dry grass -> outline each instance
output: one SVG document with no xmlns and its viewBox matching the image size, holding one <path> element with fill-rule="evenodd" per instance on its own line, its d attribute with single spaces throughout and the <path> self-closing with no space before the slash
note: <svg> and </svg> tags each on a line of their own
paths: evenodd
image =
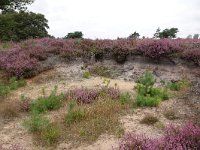
<svg viewBox="0 0 200 150">
<path fill-rule="evenodd" d="M 0 110 L 0 117 L 4 119 L 11 119 L 18 116 L 20 111 L 19 110 L 19 105 L 18 101 L 14 102 L 7 100 L 9 101 L 5 100 L 2 100 L 4 101 L 0 102 L 0 107 L 1 105 Z"/>
<path fill-rule="evenodd" d="M 100 100 L 93 104 L 85 106 L 77 106 L 85 109 L 85 117 L 79 121 L 73 124 L 69 125 L 65 125 L 65 140 L 73 142 L 77 141 L 76 142 L 77 145 L 81 142 L 91 143 L 98 139 L 99 136 L 103 134 L 109 134 L 114 135 L 120 137 L 123 133 L 124 131 L 120 122 L 119 119 L 120 114 L 124 112 L 130 106 L 126 105 L 121 105 L 120 101 L 110 99 L 110 98 L 107 97 Z"/>
<path fill-rule="evenodd" d="M 154 125 L 155 124 L 159 121 L 157 117 L 151 115 L 147 115 L 139 122 L 142 124 L 150 125 Z"/>
</svg>

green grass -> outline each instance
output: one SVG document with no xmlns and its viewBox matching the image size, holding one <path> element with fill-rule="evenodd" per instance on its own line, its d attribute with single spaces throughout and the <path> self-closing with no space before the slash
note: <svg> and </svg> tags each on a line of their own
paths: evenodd
<svg viewBox="0 0 200 150">
<path fill-rule="evenodd" d="M 11 91 L 16 90 L 21 87 L 25 86 L 26 85 L 26 81 L 22 79 L 18 80 L 14 77 L 10 79 L 8 83 L 5 84 L 5 83 L 0 82 L 0 96 L 7 96 L 9 95 Z"/>
<path fill-rule="evenodd" d="M 48 120 L 49 119 L 40 114 L 34 113 L 32 113 L 28 118 L 24 120 L 23 125 L 23 126 L 31 132 L 40 132 L 46 128 L 50 123 L 50 121 Z"/>
</svg>

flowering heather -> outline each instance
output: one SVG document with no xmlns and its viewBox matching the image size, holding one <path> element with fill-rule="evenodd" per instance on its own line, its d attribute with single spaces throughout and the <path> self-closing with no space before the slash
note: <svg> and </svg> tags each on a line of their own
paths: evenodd
<svg viewBox="0 0 200 150">
<path fill-rule="evenodd" d="M 173 126 L 169 126 L 169 127 L 165 129 L 165 133 L 164 133 L 163 137 L 157 139 L 153 139 L 147 138 L 144 136 L 140 136 L 135 134 L 129 133 L 124 136 L 119 145 L 119 150 L 166 150 L 196 150 L 200 149 L 200 127 L 194 125 L 191 123 L 189 123 L 179 128 Z"/>
<path fill-rule="evenodd" d="M 183 58 L 189 61 L 192 61 L 196 64 L 200 66 L 200 48 L 194 48 L 192 49 L 188 49 L 183 52 Z"/>
<path fill-rule="evenodd" d="M 92 89 L 81 88 L 77 88 L 77 89 L 72 90 L 70 93 L 71 98 L 76 100 L 80 103 L 84 104 L 88 104 L 94 102 L 98 96 L 99 93 L 98 90 Z"/>
<path fill-rule="evenodd" d="M 118 99 L 120 96 L 120 90 L 118 88 L 114 87 L 104 87 L 101 89 L 101 93 L 102 92 L 106 94 L 113 99 Z"/>
<path fill-rule="evenodd" d="M 31 58 L 28 54 L 27 56 L 26 52 L 22 50 L 24 49 L 19 48 L 15 48 L 0 54 L 0 69 L 2 69 L 4 70 L 11 75 L 13 75 L 19 77 L 27 77 L 32 75 L 33 71 L 37 69 L 38 65 L 38 63 L 36 59 L 35 58 Z"/>
<path fill-rule="evenodd" d="M 162 57 L 162 56 L 166 56 L 165 57 L 171 54 L 175 54 L 183 51 L 182 50 L 181 44 L 179 40 L 163 39 L 162 40 L 150 39 L 144 39 L 146 40 L 141 40 L 137 43 L 137 47 L 136 48 L 138 52 L 145 56 L 150 57 L 148 58 L 158 59 Z"/>
</svg>

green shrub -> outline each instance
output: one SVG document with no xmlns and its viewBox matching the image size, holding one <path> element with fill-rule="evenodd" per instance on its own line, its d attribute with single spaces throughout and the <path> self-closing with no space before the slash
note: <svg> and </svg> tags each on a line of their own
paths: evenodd
<svg viewBox="0 0 200 150">
<path fill-rule="evenodd" d="M 142 106 L 142 107 L 146 106 L 150 107 L 154 107 L 158 106 L 161 101 L 161 99 L 157 97 L 146 96 L 138 95 L 136 98 L 136 102 L 137 106 Z"/>
<path fill-rule="evenodd" d="M 61 134 L 60 128 L 56 125 L 51 123 L 52 124 L 48 124 L 47 126 L 43 131 L 42 129 L 41 136 L 42 140 L 46 143 L 50 145 L 56 143 L 58 140 Z"/>
<path fill-rule="evenodd" d="M 91 76 L 90 72 L 86 71 L 83 73 L 83 78 L 89 79 Z"/>
<path fill-rule="evenodd" d="M 139 122 L 142 124 L 153 125 L 159 121 L 158 118 L 151 115 L 147 115 Z"/>
<path fill-rule="evenodd" d="M 150 93 L 151 96 L 154 97 L 158 97 L 162 100 L 168 100 L 169 99 L 169 95 L 167 90 L 165 87 L 164 89 L 160 88 L 151 88 Z"/>
<path fill-rule="evenodd" d="M 55 110 L 61 107 L 63 98 L 64 98 L 63 94 L 57 95 L 56 96 L 57 91 L 57 87 L 55 87 L 55 88 L 48 97 L 39 97 L 36 101 L 32 103 L 31 110 L 33 112 L 41 113 L 51 110 Z"/>
<path fill-rule="evenodd" d="M 147 90 L 155 84 L 156 80 L 151 72 L 147 71 L 139 78 L 138 83 L 139 83 L 147 87 Z"/>
<path fill-rule="evenodd" d="M 23 126 L 29 130 L 31 132 L 40 132 L 46 128 L 50 123 L 48 119 L 48 118 L 45 117 L 41 115 L 36 113 L 32 113 L 29 117 L 30 118 L 25 119 L 23 123 Z"/>
<path fill-rule="evenodd" d="M 77 110 L 74 109 L 77 104 L 75 102 L 71 102 L 70 104 L 69 102 L 68 112 L 65 117 L 65 121 L 67 124 L 71 124 L 80 120 L 84 118 L 85 116 L 85 111 L 84 110 L 76 109 Z"/>
<path fill-rule="evenodd" d="M 162 89 L 163 88 L 157 88 L 153 87 L 156 81 L 153 76 L 150 72 L 145 72 L 145 74 L 141 77 L 139 78 L 138 83 L 136 86 L 136 88 L 138 95 L 136 99 L 136 104 L 139 106 L 148 106 L 153 107 L 158 106 L 161 101 L 169 99 L 169 95 L 167 90 L 166 88 Z"/>
<path fill-rule="evenodd" d="M 121 104 L 123 105 L 129 103 L 130 101 L 130 95 L 127 91 L 127 93 L 123 93 L 120 95 L 120 99 L 119 99 Z"/>
</svg>

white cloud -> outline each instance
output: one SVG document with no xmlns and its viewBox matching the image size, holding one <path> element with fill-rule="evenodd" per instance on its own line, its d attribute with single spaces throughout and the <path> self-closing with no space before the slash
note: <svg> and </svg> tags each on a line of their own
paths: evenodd
<svg viewBox="0 0 200 150">
<path fill-rule="evenodd" d="M 36 0 L 35 3 L 30 6 L 29 10 L 40 13 L 44 14 L 49 21 L 50 28 L 49 33 L 57 37 L 61 37 L 65 36 L 69 32 L 78 31 L 82 31 L 86 38 L 108 38 L 127 37 L 131 33 L 135 31 L 139 32 L 141 36 L 142 35 L 151 37 L 157 28 L 161 26 L 161 29 L 173 27 L 178 27 L 180 31 L 179 36 L 185 37 L 189 34 L 199 33 L 200 32 L 199 28 L 200 22 L 199 18 L 200 14 L 199 10 L 200 6 L 199 0 L 131 0 Z"/>
</svg>

